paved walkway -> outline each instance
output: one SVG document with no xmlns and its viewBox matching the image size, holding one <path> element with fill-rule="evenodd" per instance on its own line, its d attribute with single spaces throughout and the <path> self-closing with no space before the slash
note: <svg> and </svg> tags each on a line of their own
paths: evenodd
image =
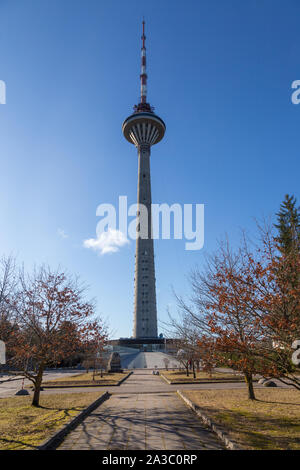
<svg viewBox="0 0 300 470">
<path fill-rule="evenodd" d="M 154 393 L 143 393 L 144 389 L 155 387 L 161 379 L 145 371 L 136 371 L 126 382 L 127 386 L 121 384 L 120 389 L 90 415 L 73 431 L 67 437 L 58 450 L 67 450 L 71 449 L 84 450 L 190 450 L 223 449 L 223 445 L 214 434 L 209 431 L 195 415 L 174 392 Z M 125 393 L 128 387 L 135 387 L 135 393 Z"/>
</svg>

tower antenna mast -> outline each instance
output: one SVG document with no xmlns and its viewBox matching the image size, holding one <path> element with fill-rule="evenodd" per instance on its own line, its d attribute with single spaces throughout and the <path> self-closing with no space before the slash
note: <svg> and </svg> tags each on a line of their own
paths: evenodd
<svg viewBox="0 0 300 470">
<path fill-rule="evenodd" d="M 141 39 L 142 39 L 141 58 L 141 72 L 140 76 L 141 84 L 141 96 L 140 103 L 144 105 L 147 101 L 147 83 L 146 62 L 146 51 L 145 42 L 146 38 L 145 33 L 145 23 L 144 18 L 142 23 L 143 27 L 142 31 L 143 33 Z"/>
<path fill-rule="evenodd" d="M 141 40 L 142 38 L 141 57 L 141 62 L 140 85 L 140 99 L 138 104 L 134 106 L 134 112 L 154 112 L 154 107 L 150 106 L 147 102 L 147 79 L 148 77 L 146 71 L 146 49 L 145 42 L 146 38 L 145 31 L 145 21 L 143 17 L 142 26 L 142 33 Z"/>
</svg>

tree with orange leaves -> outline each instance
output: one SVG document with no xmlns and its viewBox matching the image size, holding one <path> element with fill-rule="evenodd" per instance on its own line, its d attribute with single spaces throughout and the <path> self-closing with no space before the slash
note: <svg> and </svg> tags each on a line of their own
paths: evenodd
<svg viewBox="0 0 300 470">
<path fill-rule="evenodd" d="M 275 378 L 300 390 L 299 370 L 292 362 L 292 343 L 300 337 L 300 255 L 297 249 L 283 255 L 278 248 L 278 241 L 269 227 L 261 231 L 261 243 L 251 251 L 245 238 L 236 253 L 231 250 L 228 242 L 221 244 L 217 253 L 208 259 L 207 266 L 202 272 L 195 270 L 191 276 L 193 294 L 190 304 L 179 298 L 179 305 L 190 323 L 197 327 L 199 336 L 198 344 L 202 351 L 207 350 L 216 362 L 220 360 L 233 368 L 243 372 L 248 388 L 248 397 L 254 400 L 253 375 L 260 374 L 267 378 Z"/>
<path fill-rule="evenodd" d="M 14 305 L 15 317 L 19 329 L 11 334 L 11 353 L 13 357 L 13 362 L 20 368 L 25 377 L 32 381 L 34 385 L 33 406 L 39 406 L 40 391 L 45 368 L 50 365 L 56 364 L 64 358 L 71 356 L 81 347 L 86 335 L 96 330 L 100 336 L 101 324 L 94 321 L 94 304 L 84 298 L 85 288 L 79 284 L 78 280 L 58 270 L 53 272 L 49 267 L 42 266 L 31 275 L 26 275 L 23 271 L 20 276 L 20 284 Z"/>
<path fill-rule="evenodd" d="M 240 282 L 240 277 L 243 273 L 244 255 L 241 250 L 235 253 L 230 250 L 229 243 L 220 244 L 219 252 L 209 259 L 206 271 L 202 273 L 197 270 L 192 274 L 192 283 L 194 294 L 194 302 L 198 308 L 197 314 L 193 313 L 194 321 L 202 331 L 199 337 L 199 346 L 203 349 L 209 344 L 210 357 L 213 349 L 216 362 L 221 360 L 234 369 L 241 371 L 244 375 L 248 390 L 249 399 L 255 399 L 253 384 L 253 376 L 257 371 L 257 359 L 254 353 L 256 346 L 262 337 L 260 328 L 253 324 L 251 313 L 248 308 L 249 287 Z"/>
<path fill-rule="evenodd" d="M 245 252 L 243 273 L 238 280 L 248 292 L 247 307 L 253 319 L 253 323 L 261 332 L 262 340 L 257 345 L 255 353 L 257 357 L 258 371 L 267 378 L 275 378 L 284 383 L 289 384 L 300 390 L 299 372 L 291 360 L 293 352 L 292 343 L 300 338 L 300 261 L 299 240 L 295 244 L 289 243 L 287 250 L 280 242 L 280 237 L 276 236 L 270 226 L 260 227 L 262 242 L 253 255 L 245 246 L 244 251 Z"/>
</svg>

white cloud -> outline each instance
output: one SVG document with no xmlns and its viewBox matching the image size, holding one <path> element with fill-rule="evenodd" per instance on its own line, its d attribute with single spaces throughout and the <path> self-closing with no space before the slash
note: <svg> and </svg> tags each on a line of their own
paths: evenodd
<svg viewBox="0 0 300 470">
<path fill-rule="evenodd" d="M 62 238 L 64 239 L 69 238 L 69 237 L 64 230 L 59 228 L 57 231 L 58 235 Z"/>
<path fill-rule="evenodd" d="M 121 247 L 129 243 L 129 241 L 122 231 L 112 229 L 108 229 L 108 231 L 103 232 L 95 239 L 91 239 L 85 240 L 83 244 L 85 248 L 90 248 L 102 255 L 107 253 L 111 253 L 118 252 Z"/>
</svg>

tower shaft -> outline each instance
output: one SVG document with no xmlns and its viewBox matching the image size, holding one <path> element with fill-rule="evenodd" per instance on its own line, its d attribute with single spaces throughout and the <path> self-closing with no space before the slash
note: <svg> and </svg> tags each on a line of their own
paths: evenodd
<svg viewBox="0 0 300 470">
<path fill-rule="evenodd" d="M 152 203 L 151 194 L 150 159 L 150 144 L 138 144 L 138 182 L 137 205 L 137 230 L 139 234 L 136 243 L 135 276 L 134 324 L 133 337 L 157 337 L 157 318 L 156 299 L 155 276 L 154 251 L 153 240 L 151 234 L 152 226 L 151 203 Z"/>
</svg>

